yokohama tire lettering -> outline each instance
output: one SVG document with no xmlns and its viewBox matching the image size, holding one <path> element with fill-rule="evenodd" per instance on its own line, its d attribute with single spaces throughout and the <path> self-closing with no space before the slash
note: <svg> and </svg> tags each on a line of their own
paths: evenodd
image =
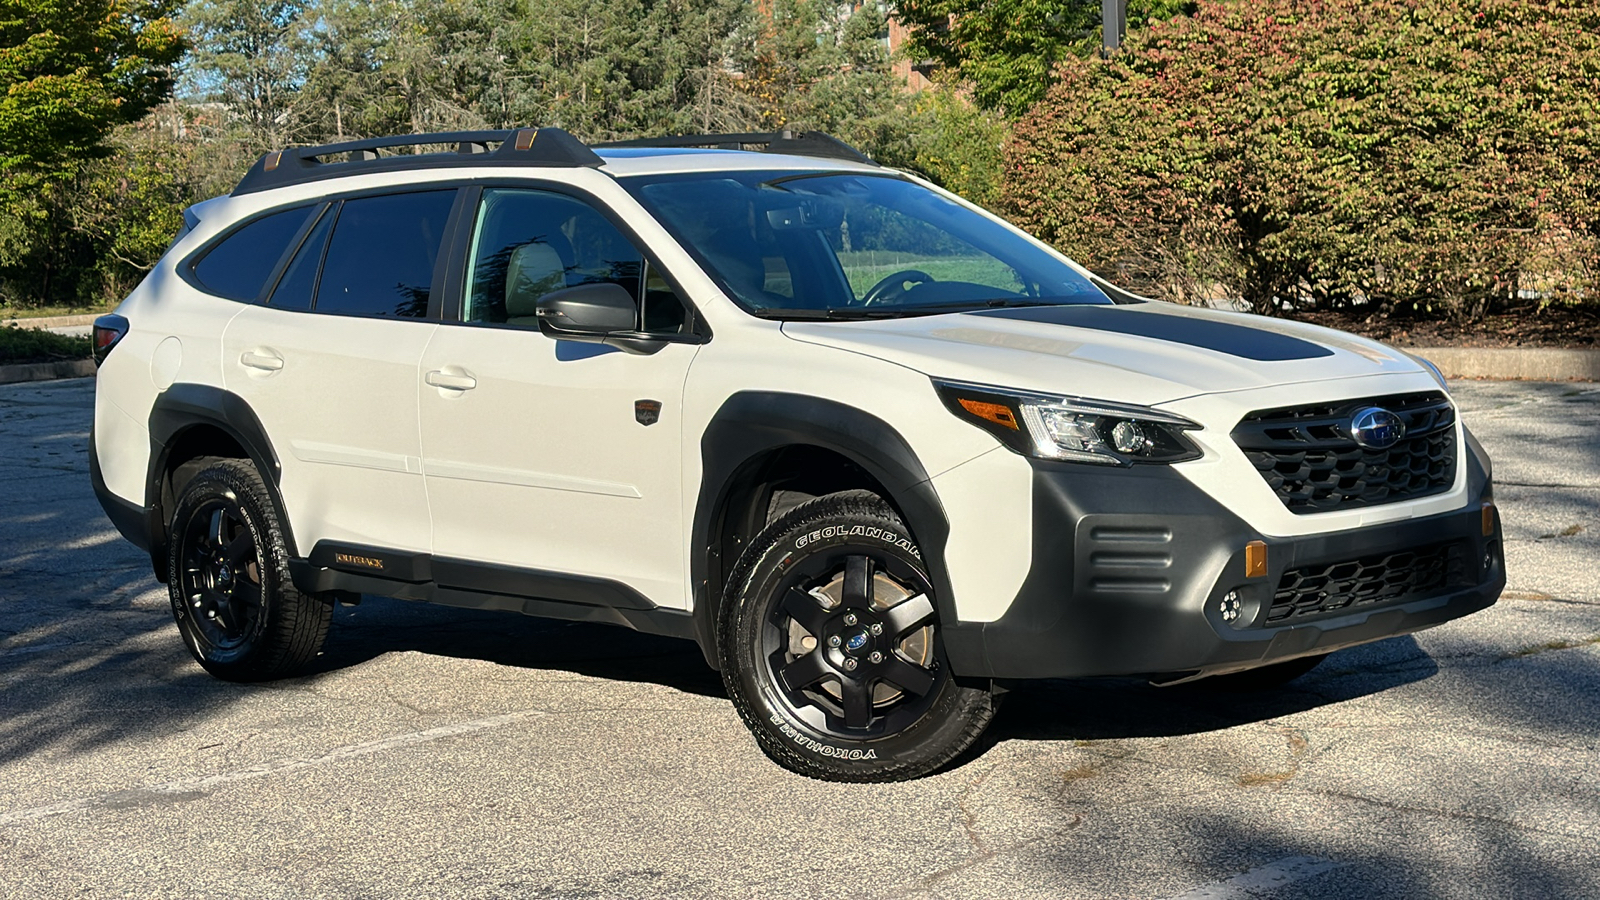
<svg viewBox="0 0 1600 900">
<path fill-rule="evenodd" d="M 822 756 L 850 760 L 869 760 L 878 758 L 875 750 L 845 749 L 821 743 L 801 734 L 778 715 L 774 713 L 769 719 L 787 737 L 805 749 Z"/>
<path fill-rule="evenodd" d="M 909 539 L 890 530 L 873 526 L 859 525 L 850 526 L 828 526 L 808 532 L 797 537 L 795 543 L 796 549 L 802 549 L 809 544 L 822 540 L 844 537 L 864 538 L 870 540 L 874 540 L 900 548 L 920 559 L 920 552 Z"/>
</svg>

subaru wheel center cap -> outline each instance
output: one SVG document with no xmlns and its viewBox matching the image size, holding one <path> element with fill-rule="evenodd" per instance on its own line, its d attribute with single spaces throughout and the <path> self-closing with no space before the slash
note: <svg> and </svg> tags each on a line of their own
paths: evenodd
<svg viewBox="0 0 1600 900">
<path fill-rule="evenodd" d="M 1405 422 L 1396 414 L 1380 407 L 1369 407 L 1357 411 L 1351 419 L 1350 432 L 1356 443 L 1361 446 L 1369 449 L 1382 450 L 1392 447 L 1405 435 Z"/>
<path fill-rule="evenodd" d="M 844 645 L 845 651 L 853 653 L 859 651 L 866 647 L 869 642 L 868 634 L 863 630 L 853 633 L 845 640 Z"/>
</svg>

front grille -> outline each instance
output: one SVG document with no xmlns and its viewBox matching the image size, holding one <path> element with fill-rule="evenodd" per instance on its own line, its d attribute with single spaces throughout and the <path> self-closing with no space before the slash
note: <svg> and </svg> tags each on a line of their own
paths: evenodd
<svg viewBox="0 0 1600 900">
<path fill-rule="evenodd" d="M 1311 565 L 1286 571 L 1281 577 L 1266 619 L 1269 624 L 1351 608 L 1416 599 L 1436 591 L 1469 584 L 1466 550 L 1461 542 L 1451 542 L 1396 552 L 1375 554 L 1345 561 Z"/>
<path fill-rule="evenodd" d="M 1252 412 L 1235 427 L 1231 436 L 1287 508 L 1298 515 L 1414 499 L 1448 490 L 1454 481 L 1456 461 L 1455 416 L 1452 404 L 1441 392 L 1361 399 Z M 1405 424 L 1404 437 L 1392 447 L 1379 451 L 1357 445 L 1350 431 L 1353 414 L 1367 407 L 1381 407 L 1397 414 Z"/>
</svg>

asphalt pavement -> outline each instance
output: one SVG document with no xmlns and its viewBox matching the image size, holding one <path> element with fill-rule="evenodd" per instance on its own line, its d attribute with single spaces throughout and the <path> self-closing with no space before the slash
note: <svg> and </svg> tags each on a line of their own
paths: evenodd
<svg viewBox="0 0 1600 900">
<path fill-rule="evenodd" d="M 0 386 L 0 897 L 479 898 L 1353 898 L 1600 897 L 1600 556 L 1600 385 L 1458 381 L 1451 387 L 1468 424 L 1493 454 L 1511 586 L 1495 608 L 1429 631 L 1339 653 L 1288 689 L 1255 695 L 1117 681 L 1034 683 L 1012 692 L 985 741 L 952 769 L 912 783 L 862 786 L 820 783 L 789 774 L 762 757 L 691 644 L 614 629 L 375 599 L 341 610 L 315 674 L 245 687 L 212 680 L 185 653 L 146 557 L 116 534 L 96 505 L 85 470 L 91 379 Z"/>
</svg>

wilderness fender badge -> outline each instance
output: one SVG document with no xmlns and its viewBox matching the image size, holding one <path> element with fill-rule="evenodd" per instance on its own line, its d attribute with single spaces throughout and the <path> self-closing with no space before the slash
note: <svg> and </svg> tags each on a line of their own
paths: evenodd
<svg viewBox="0 0 1600 900">
<path fill-rule="evenodd" d="M 659 419 L 662 406 L 661 401 L 649 400 L 639 400 L 635 402 L 635 419 L 642 425 L 648 426 L 656 423 Z"/>
</svg>

